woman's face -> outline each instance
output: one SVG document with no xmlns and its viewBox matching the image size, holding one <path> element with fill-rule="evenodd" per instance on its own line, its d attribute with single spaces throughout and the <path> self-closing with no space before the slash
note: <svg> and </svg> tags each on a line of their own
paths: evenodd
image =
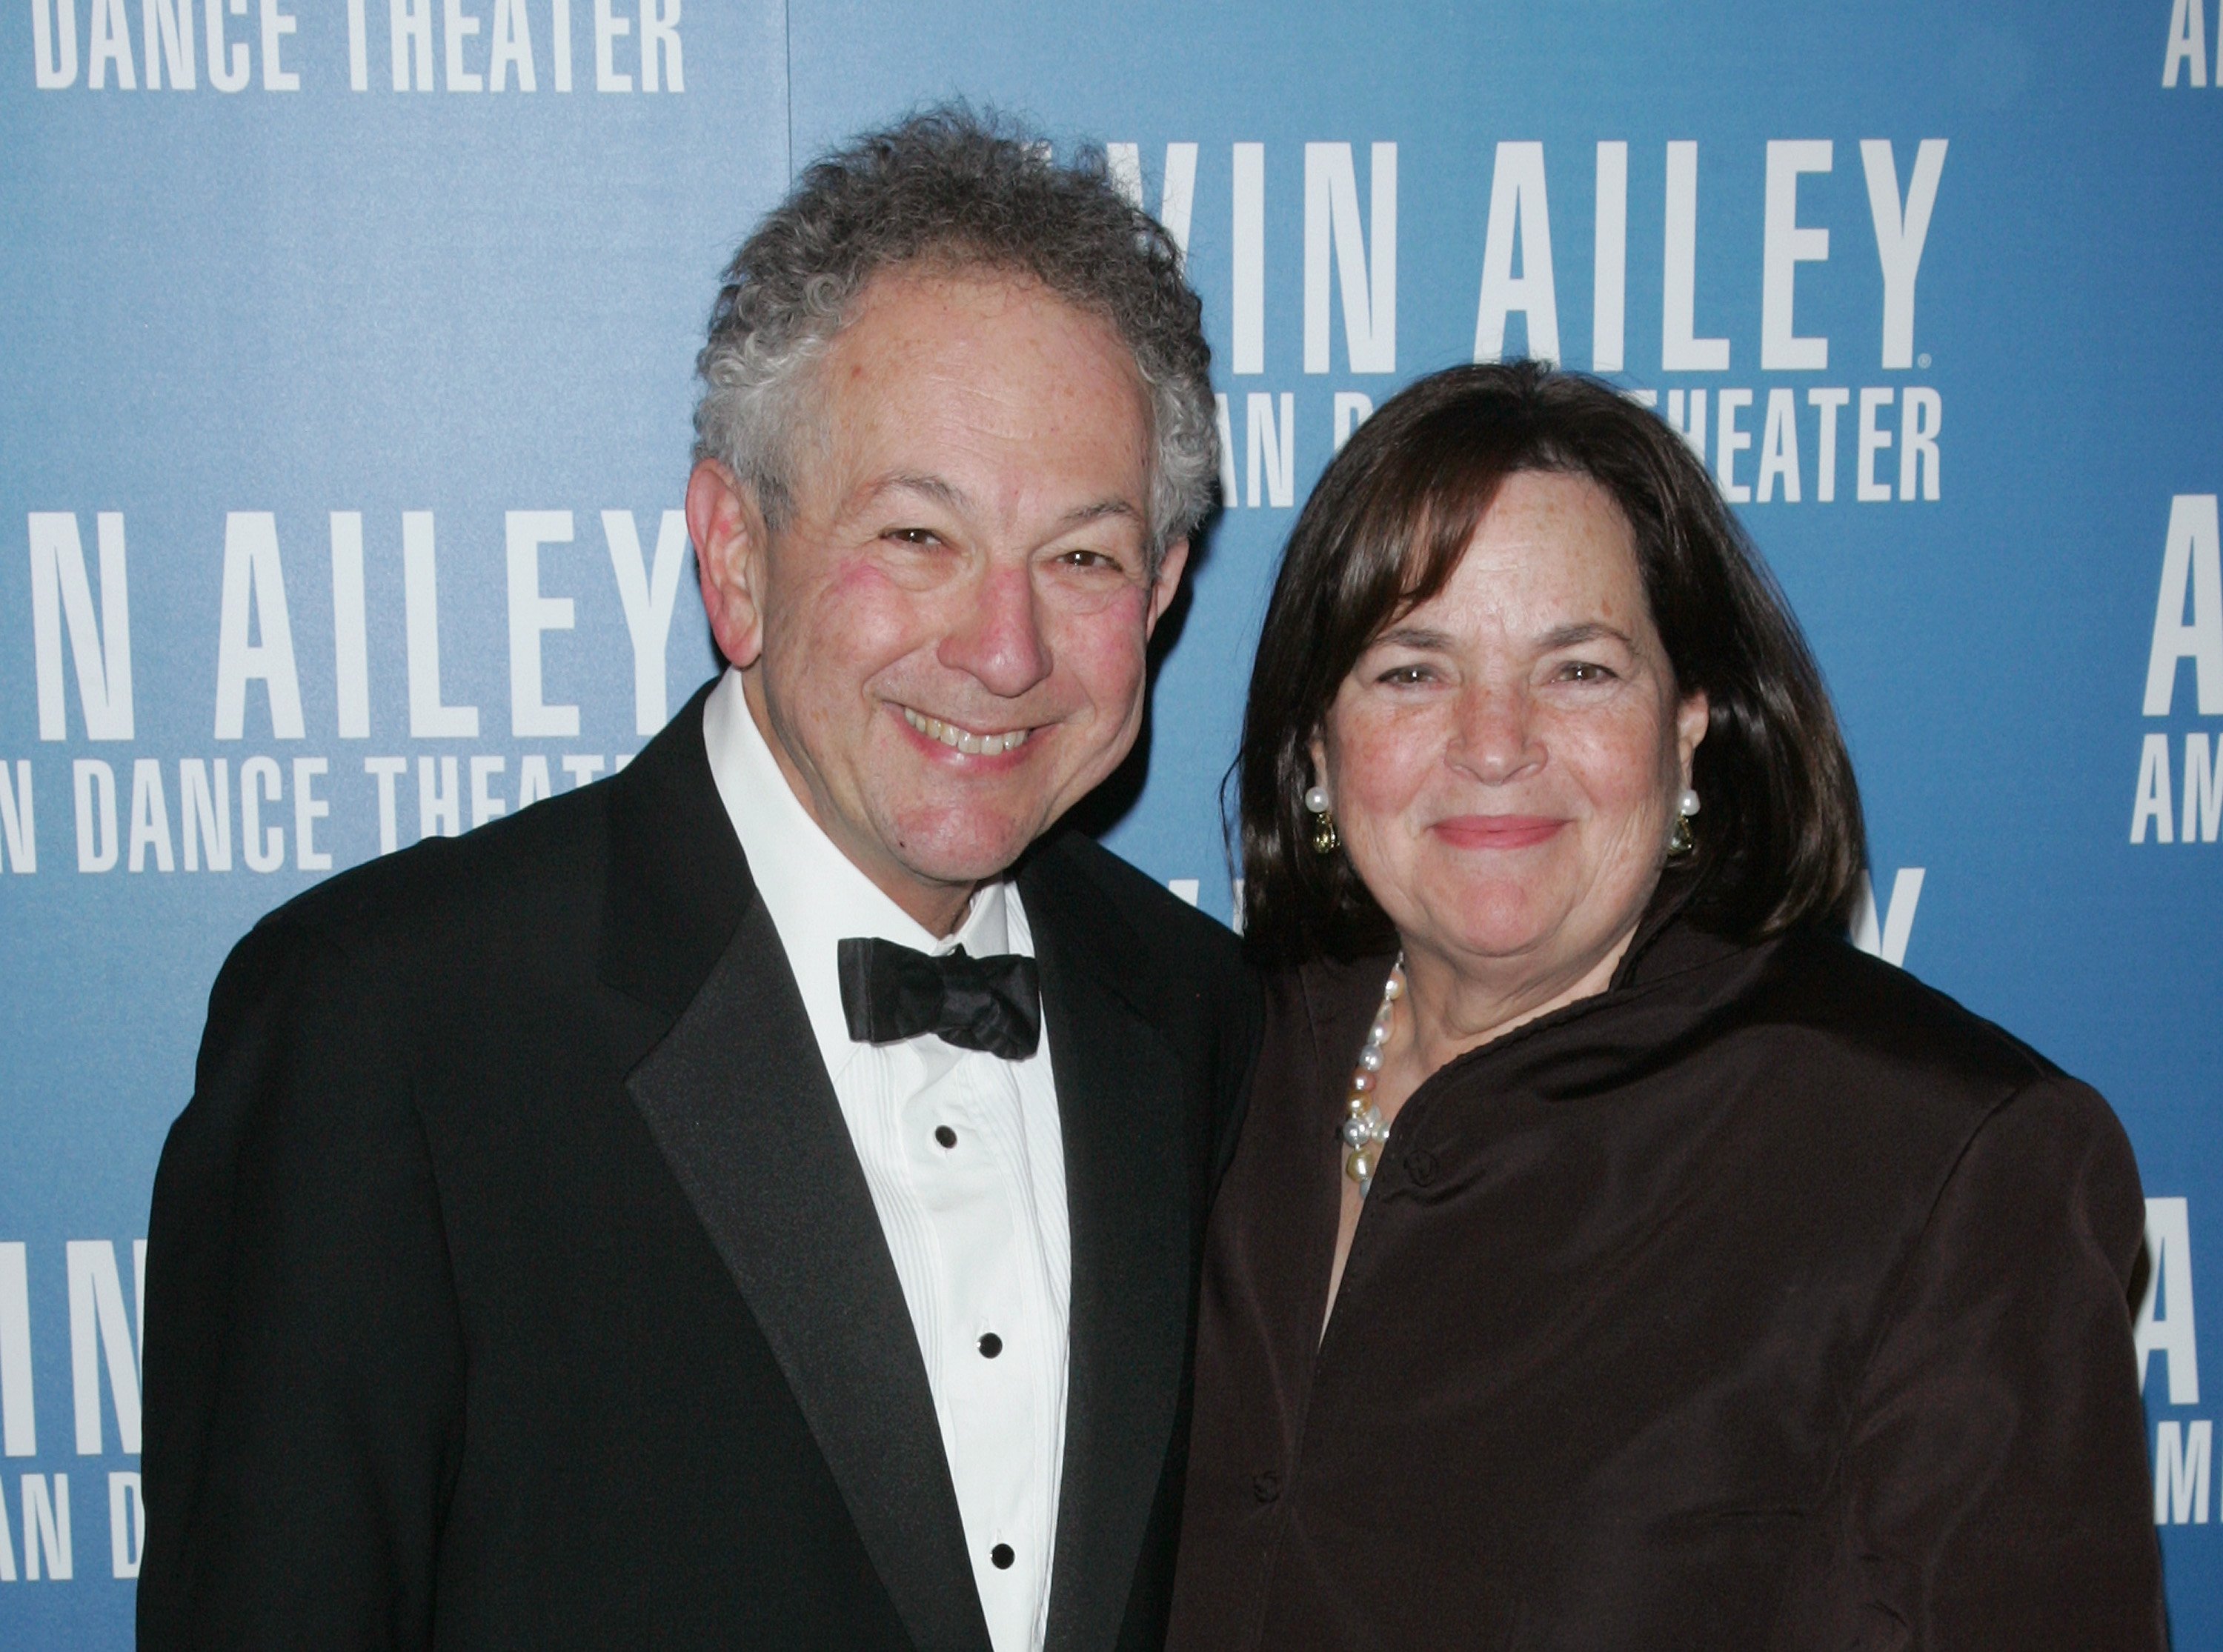
<svg viewBox="0 0 2223 1652">
<path fill-rule="evenodd" d="M 1588 477 L 1532 470 L 1507 477 L 1445 589 L 1396 621 L 1363 652 L 1331 706 L 1313 754 L 1353 865 L 1412 950 L 1434 952 L 1454 964 L 1540 985 L 1577 981 L 1615 949 L 1640 918 L 1661 869 L 1678 798 L 1708 719 L 1703 694 L 1680 700 L 1642 588 L 1630 528 L 1611 496 Z"/>
</svg>

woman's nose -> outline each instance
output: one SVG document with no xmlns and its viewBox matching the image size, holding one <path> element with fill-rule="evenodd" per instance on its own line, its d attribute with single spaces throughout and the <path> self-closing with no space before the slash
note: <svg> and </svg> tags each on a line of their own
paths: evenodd
<svg viewBox="0 0 2223 1652">
<path fill-rule="evenodd" d="M 1515 778 L 1540 761 L 1542 753 L 1534 725 L 1533 700 L 1522 688 L 1471 683 L 1462 691 L 1455 704 L 1455 722 L 1446 757 L 1452 764 L 1486 783 L 1497 784 Z"/>
</svg>

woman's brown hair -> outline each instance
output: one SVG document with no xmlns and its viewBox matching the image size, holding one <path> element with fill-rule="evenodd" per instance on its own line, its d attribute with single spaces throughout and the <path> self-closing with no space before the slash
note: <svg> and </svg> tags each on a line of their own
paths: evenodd
<svg viewBox="0 0 2223 1652">
<path fill-rule="evenodd" d="M 1710 928 L 1734 939 L 1757 939 L 1803 925 L 1848 923 L 1866 857 L 1861 809 L 1851 763 L 1818 669 L 1779 589 L 1692 450 L 1663 420 L 1598 380 L 1527 361 L 1450 368 L 1415 382 L 1369 418 L 1326 469 L 1301 512 L 1281 565 L 1255 661 L 1237 765 L 1245 937 L 1262 955 L 1290 962 L 1324 953 L 1348 958 L 1394 946 L 1394 931 L 1344 853 L 1317 854 L 1302 795 L 1314 782 L 1309 748 L 1345 676 L 1376 636 L 1448 581 L 1504 478 L 1519 471 L 1549 471 L 1588 476 L 1612 496 L 1632 528 L 1641 582 L 1682 696 L 1703 689 L 1711 708 L 1708 732 L 1695 755 L 1693 784 L 1703 798 L 1686 912 Z"/>
</svg>

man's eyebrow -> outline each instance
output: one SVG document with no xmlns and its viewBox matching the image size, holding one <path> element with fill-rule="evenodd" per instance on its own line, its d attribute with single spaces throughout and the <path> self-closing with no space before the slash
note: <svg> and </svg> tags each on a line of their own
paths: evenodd
<svg viewBox="0 0 2223 1652">
<path fill-rule="evenodd" d="M 1108 518 L 1121 518 L 1140 523 L 1143 520 L 1143 512 L 1132 503 L 1123 499 L 1110 498 L 1069 511 L 1061 520 L 1061 524 L 1067 527 L 1081 525 L 1089 522 Z"/>
<path fill-rule="evenodd" d="M 883 477 L 873 486 L 868 497 L 874 501 L 891 492 L 904 492 L 921 495 L 954 512 L 963 512 L 970 502 L 962 490 L 945 478 L 928 474 L 895 473 Z"/>
<path fill-rule="evenodd" d="M 961 488 L 944 477 L 924 473 L 896 473 L 882 477 L 872 488 L 867 499 L 875 502 L 891 492 L 920 495 L 958 514 L 969 510 L 971 499 Z M 1074 508 L 1059 519 L 1061 530 L 1108 518 L 1124 518 L 1142 524 L 1144 513 L 1130 500 L 1112 497 Z"/>
</svg>

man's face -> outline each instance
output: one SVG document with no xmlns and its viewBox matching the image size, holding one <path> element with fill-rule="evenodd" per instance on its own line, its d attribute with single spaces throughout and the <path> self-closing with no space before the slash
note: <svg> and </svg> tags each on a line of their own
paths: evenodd
<svg viewBox="0 0 2223 1652">
<path fill-rule="evenodd" d="M 1150 422 L 1146 389 L 1115 330 L 1020 277 L 897 273 L 875 279 L 816 367 L 802 433 L 789 457 L 791 510 L 778 533 L 767 533 L 757 500 L 713 462 L 698 465 L 689 488 L 689 518 L 713 631 L 727 658 L 743 669 L 750 708 L 805 806 L 847 857 L 930 930 L 947 931 L 978 883 L 997 874 L 1124 757 L 1140 725 L 1148 637 L 1178 583 L 1187 547 L 1170 546 L 1154 579 L 1147 563 Z"/>
</svg>

